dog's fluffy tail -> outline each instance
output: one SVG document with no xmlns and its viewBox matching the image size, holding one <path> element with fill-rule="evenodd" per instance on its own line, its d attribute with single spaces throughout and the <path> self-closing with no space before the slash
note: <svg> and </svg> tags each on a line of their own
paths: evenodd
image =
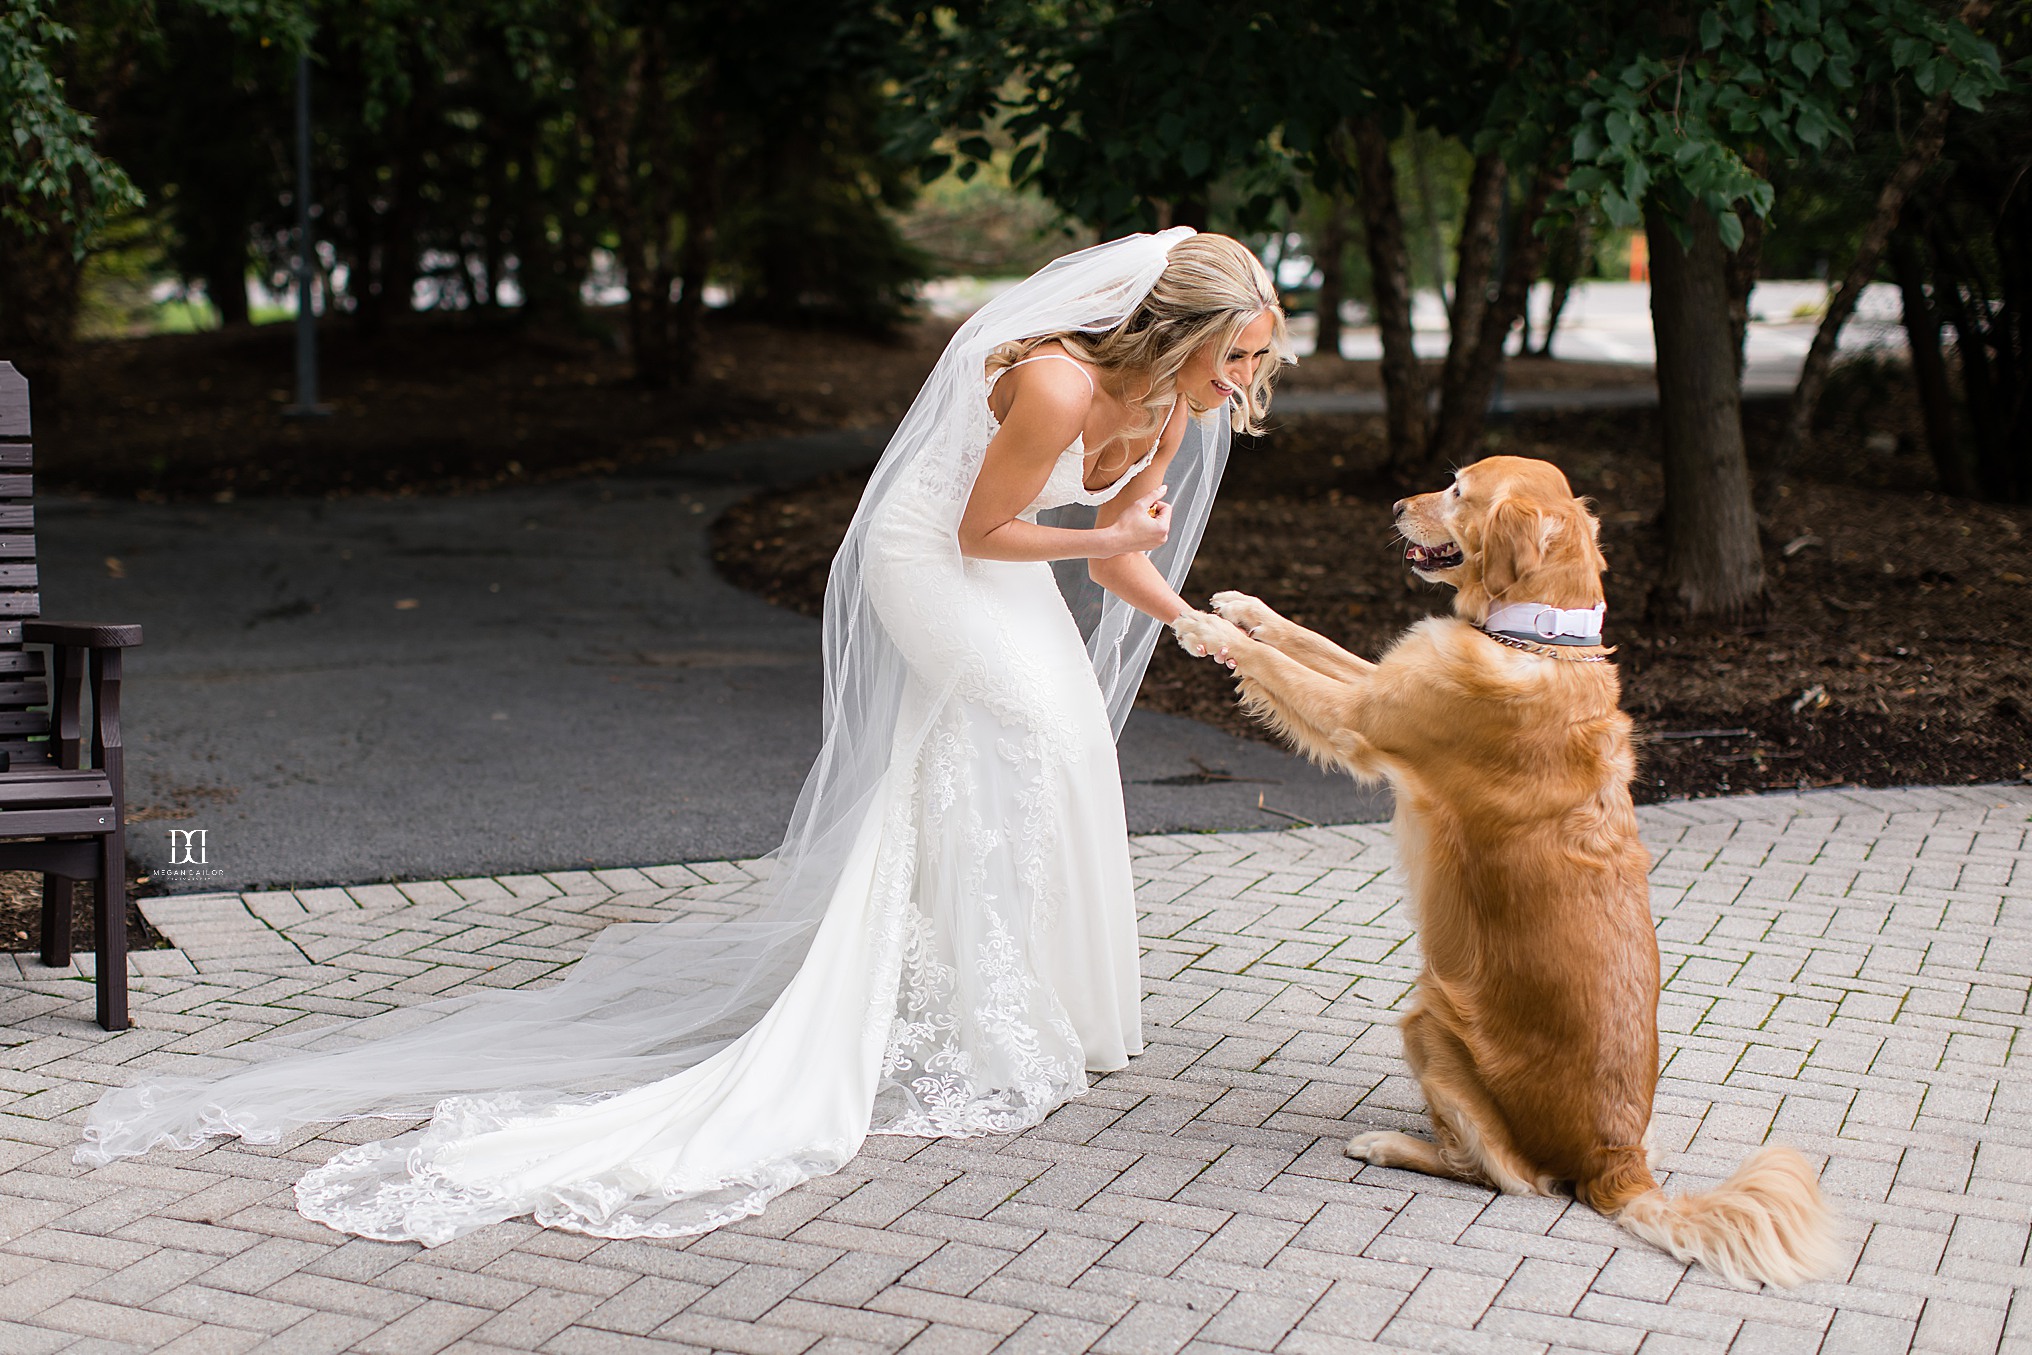
<svg viewBox="0 0 2032 1355">
<path fill-rule="evenodd" d="M 1724 1183 L 1709 1192 L 1668 1197 L 1653 1181 L 1648 1169 L 1626 1170 L 1591 1184 L 1582 1193 L 1586 1201 L 1627 1229 L 1681 1260 L 1699 1263 L 1737 1286 L 1753 1288 L 1759 1281 L 1787 1288 L 1830 1273 L 1838 1257 L 1831 1215 L 1821 1196 L 1815 1171 L 1799 1153 L 1788 1147 L 1768 1146 L 1755 1151 Z"/>
</svg>

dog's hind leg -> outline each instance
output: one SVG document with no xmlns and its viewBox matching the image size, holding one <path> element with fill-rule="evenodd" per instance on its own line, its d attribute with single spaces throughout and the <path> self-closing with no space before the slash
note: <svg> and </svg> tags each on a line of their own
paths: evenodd
<svg viewBox="0 0 2032 1355">
<path fill-rule="evenodd" d="M 1515 1147 L 1502 1115 L 1479 1081 L 1465 1047 L 1421 1006 L 1416 1006 L 1403 1018 L 1402 1029 L 1406 1058 L 1420 1084 L 1434 1128 L 1435 1142 L 1430 1143 L 1401 1133 L 1382 1131 L 1355 1136 L 1345 1146 L 1346 1155 L 1381 1166 L 1406 1168 L 1426 1174 L 1482 1184 L 1510 1194 L 1553 1194 L 1554 1181 L 1531 1165 Z"/>
</svg>

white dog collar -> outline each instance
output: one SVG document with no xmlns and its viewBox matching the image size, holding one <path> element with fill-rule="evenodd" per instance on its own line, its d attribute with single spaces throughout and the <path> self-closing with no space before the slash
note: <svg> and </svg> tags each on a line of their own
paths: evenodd
<svg viewBox="0 0 2032 1355">
<path fill-rule="evenodd" d="M 1588 609 L 1562 609 L 1541 603 L 1525 602 L 1505 605 L 1491 610 L 1483 624 L 1483 629 L 1495 634 L 1546 644 L 1563 645 L 1600 645 L 1606 604 L 1598 604 Z"/>
</svg>

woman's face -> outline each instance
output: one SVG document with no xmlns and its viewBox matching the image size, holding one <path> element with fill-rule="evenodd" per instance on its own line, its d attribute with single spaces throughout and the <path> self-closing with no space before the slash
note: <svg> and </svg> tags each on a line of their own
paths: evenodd
<svg viewBox="0 0 2032 1355">
<path fill-rule="evenodd" d="M 1254 383 L 1261 362 L 1269 358 L 1276 317 L 1267 309 L 1242 328 L 1224 352 L 1216 345 L 1210 345 L 1192 356 L 1179 373 L 1179 392 L 1200 408 L 1214 408 L 1223 404 L 1240 389 Z"/>
</svg>

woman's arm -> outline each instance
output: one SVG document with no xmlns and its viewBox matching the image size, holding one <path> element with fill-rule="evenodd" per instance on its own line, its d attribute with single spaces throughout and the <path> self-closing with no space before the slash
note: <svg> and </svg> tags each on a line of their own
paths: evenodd
<svg viewBox="0 0 2032 1355">
<path fill-rule="evenodd" d="M 1018 383 L 1001 428 L 989 444 L 957 532 L 962 555 L 974 558 L 1021 562 L 1104 557 L 1153 549 L 1168 535 L 1170 508 L 1161 502 L 1162 484 L 1144 472 L 1134 488 L 1136 512 L 1121 512 L 1106 525 L 1090 529 L 1051 527 L 1024 521 L 1018 517 L 1043 488 L 1058 458 L 1081 432 L 1092 398 L 1092 387 L 1071 362 L 1035 362 L 1002 378 L 1002 385 Z M 1126 488 L 1117 501 L 1131 496 Z"/>
<path fill-rule="evenodd" d="M 1108 591 L 1167 625 L 1192 608 L 1173 590 L 1143 551 L 1155 547 L 1143 547 L 1138 550 L 1090 559 L 1089 576 Z M 1123 491 L 1097 509 L 1096 530 L 1104 530 L 1134 516 L 1153 489 L 1162 490 L 1164 477 L 1182 441 L 1187 420 L 1176 408 L 1164 431 L 1157 456 Z"/>
</svg>

